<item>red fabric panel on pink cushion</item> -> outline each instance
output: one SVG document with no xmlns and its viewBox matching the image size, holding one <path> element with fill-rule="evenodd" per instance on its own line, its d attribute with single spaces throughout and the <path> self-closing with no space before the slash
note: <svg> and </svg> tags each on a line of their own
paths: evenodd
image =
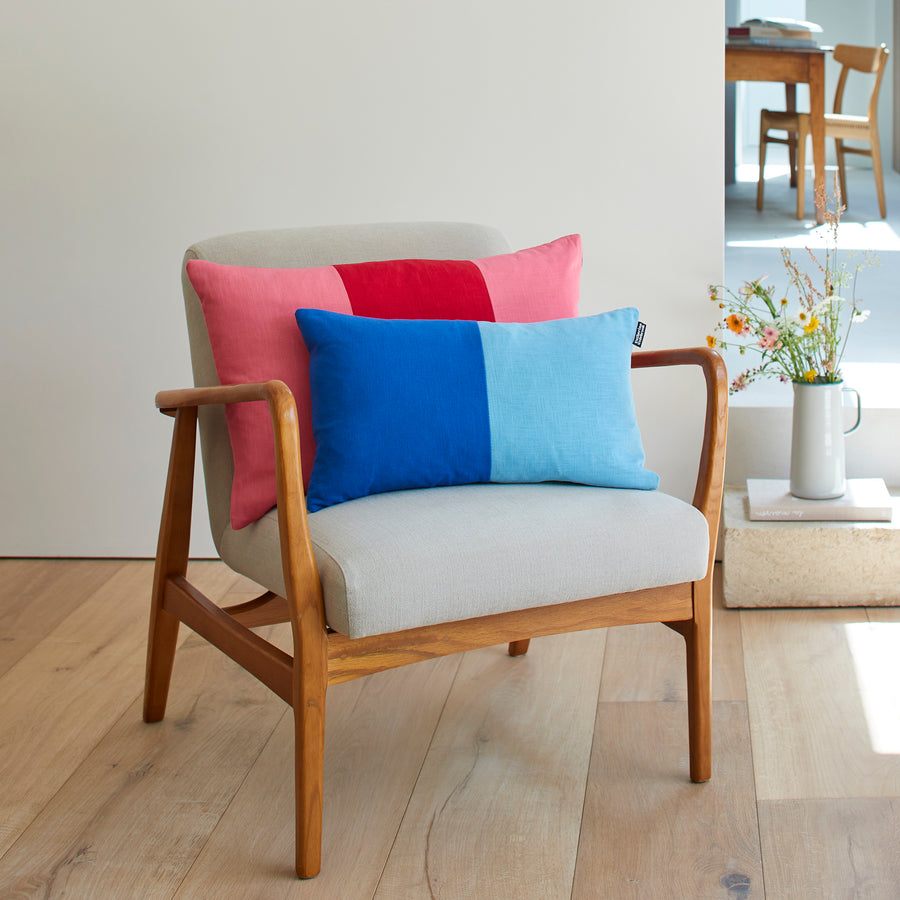
<svg viewBox="0 0 900 900">
<path fill-rule="evenodd" d="M 304 482 L 308 484 L 314 456 L 308 372 L 310 358 L 293 314 L 301 306 L 351 314 L 351 308 L 341 279 L 333 267 L 274 269 L 221 265 L 195 259 L 187 262 L 187 274 L 200 300 L 208 330 L 219 380 L 223 385 L 280 379 L 293 391 L 298 413 Z M 232 527 L 238 529 L 254 521 L 275 505 L 274 439 L 267 405 L 257 402 L 228 405 L 226 413 L 235 467 L 230 510 Z"/>
<path fill-rule="evenodd" d="M 416 260 L 394 260 L 335 266 L 343 281 L 354 314 L 367 317 L 406 319 L 458 319 L 494 321 L 494 314 L 490 297 L 479 267 L 470 261 Z"/>
<path fill-rule="evenodd" d="M 308 484 L 315 453 L 311 421 L 308 354 L 294 315 L 297 308 L 304 307 L 385 318 L 438 318 L 529 322 L 577 316 L 582 253 L 580 236 L 572 235 L 538 247 L 470 262 L 413 260 L 308 268 L 276 269 L 232 266 L 191 259 L 186 272 L 201 302 L 220 383 L 229 384 L 280 379 L 290 387 L 297 403 L 304 482 Z M 256 520 L 276 504 L 274 445 L 269 415 L 264 403 L 231 404 L 226 413 L 235 466 L 230 509 L 232 527 L 238 529 Z M 404 283 L 403 296 L 394 295 L 398 281 Z M 376 275 L 379 271 L 391 279 L 385 285 Z M 352 283 L 352 304 L 344 282 Z M 424 278 L 418 293 L 414 287 L 416 280 Z"/>
<path fill-rule="evenodd" d="M 533 322 L 577 316 L 582 258 L 581 235 L 571 235 L 546 244 L 514 253 L 480 259 L 475 261 L 483 276 L 491 299 L 495 322 Z"/>
</svg>

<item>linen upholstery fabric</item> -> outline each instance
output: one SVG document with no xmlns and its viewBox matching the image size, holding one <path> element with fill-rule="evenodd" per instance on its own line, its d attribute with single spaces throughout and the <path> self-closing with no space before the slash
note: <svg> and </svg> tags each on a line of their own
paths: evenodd
<svg viewBox="0 0 900 900">
<path fill-rule="evenodd" d="M 689 504 L 661 492 L 602 488 L 565 484 L 477 484 L 378 494 L 339 504 L 309 515 L 309 527 L 322 584 L 328 626 L 352 638 L 698 579 L 705 577 L 708 561 L 708 525 L 702 514 Z M 276 592 L 285 593 L 277 537 L 277 514 L 274 510 L 238 533 L 229 528 L 224 543 L 238 570 Z"/>
<path fill-rule="evenodd" d="M 297 309 L 296 318 L 309 349 L 313 425 L 317 450 L 307 494 L 308 509 L 312 512 L 337 503 L 384 491 L 479 482 L 529 482 L 560 481 L 621 488 L 656 489 L 659 477 L 646 470 L 631 392 L 630 355 L 638 314 L 632 307 L 592 316 L 528 324 L 458 321 L 361 318 L 312 309 Z"/>
<path fill-rule="evenodd" d="M 573 235 L 545 245 L 496 258 L 490 256 L 454 261 L 420 259 L 351 261 L 299 268 L 266 268 L 189 259 L 185 265 L 186 279 L 201 305 L 217 381 L 223 384 L 281 379 L 292 389 L 298 408 L 304 476 L 308 481 L 315 450 L 309 418 L 309 395 L 304 346 L 290 320 L 296 307 L 306 306 L 362 315 L 471 318 L 519 321 L 556 318 L 576 315 L 581 261 L 580 237 Z M 225 410 L 234 463 L 229 515 L 234 528 L 243 527 L 275 504 L 273 444 L 266 410 L 259 404 L 238 404 Z"/>
</svg>

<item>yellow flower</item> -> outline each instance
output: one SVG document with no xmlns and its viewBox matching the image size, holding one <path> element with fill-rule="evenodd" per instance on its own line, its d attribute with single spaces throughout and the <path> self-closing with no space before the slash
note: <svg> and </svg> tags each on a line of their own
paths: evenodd
<svg viewBox="0 0 900 900">
<path fill-rule="evenodd" d="M 815 369 L 811 369 L 804 373 L 804 378 L 807 382 L 812 383 L 816 379 L 817 373 Z"/>
<path fill-rule="evenodd" d="M 716 348 L 716 338 L 711 335 L 707 335 L 706 338 L 707 344 L 709 348 Z"/>
<path fill-rule="evenodd" d="M 810 334 L 818 328 L 819 324 L 819 320 L 815 316 L 811 316 L 811 317 L 808 323 L 804 325 L 804 331 L 806 334 Z"/>
<path fill-rule="evenodd" d="M 787 306 L 788 304 L 788 300 L 785 296 L 785 298 L 782 298 L 780 302 L 781 306 Z"/>
</svg>

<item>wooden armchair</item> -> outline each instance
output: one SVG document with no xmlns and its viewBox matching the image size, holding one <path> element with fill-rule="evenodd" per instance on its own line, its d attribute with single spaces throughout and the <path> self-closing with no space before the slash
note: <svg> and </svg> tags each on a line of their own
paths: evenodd
<svg viewBox="0 0 900 900">
<path fill-rule="evenodd" d="M 325 705 L 327 686 L 432 657 L 507 642 L 511 656 L 525 655 L 532 637 L 631 623 L 662 622 L 685 637 L 687 658 L 691 780 L 705 782 L 711 772 L 711 583 L 723 479 L 727 408 L 726 375 L 720 356 L 706 348 L 633 353 L 632 367 L 700 366 L 706 379 L 705 426 L 693 505 L 655 491 L 552 484 L 481 484 L 384 493 L 309 514 L 306 509 L 297 405 L 292 391 L 278 378 L 247 384 L 219 384 L 202 310 L 188 276 L 184 284 L 196 387 L 159 393 L 157 407 L 175 421 L 156 563 L 146 673 L 144 720 L 151 723 L 163 718 L 180 622 L 221 649 L 293 707 L 295 726 L 296 872 L 305 879 L 320 871 Z M 373 538 L 388 526 L 413 533 L 403 557 L 390 570 L 388 593 L 403 594 L 413 577 L 410 559 L 447 555 L 447 549 L 465 533 L 475 542 L 493 541 L 500 549 L 486 559 L 467 551 L 467 574 L 491 596 L 469 598 L 469 614 L 449 620 L 439 611 L 424 625 L 391 608 L 401 627 L 386 633 L 340 633 L 340 603 L 329 571 L 336 538 L 326 533 L 336 519 L 340 528 L 358 527 Z M 304 267 L 382 259 L 467 259 L 503 253 L 508 247 L 496 231 L 475 226 L 414 224 L 289 230 L 232 235 L 196 244 L 185 257 L 241 266 Z M 228 522 L 228 503 L 234 480 L 234 461 L 224 409 L 257 402 L 267 405 L 274 441 L 278 506 L 254 523 L 237 529 Z M 231 567 L 263 585 L 258 600 L 220 609 L 186 579 L 198 418 L 212 530 L 221 556 Z M 289 655 L 257 636 L 253 627 L 290 621 L 295 652 Z M 535 546 L 546 548 L 532 572 L 518 573 L 508 560 L 535 557 Z M 560 584 L 558 599 L 535 593 L 534 579 Z M 505 600 L 496 596 L 516 577 L 524 580 Z M 570 540 L 578 516 L 584 524 L 577 541 Z"/>
</svg>

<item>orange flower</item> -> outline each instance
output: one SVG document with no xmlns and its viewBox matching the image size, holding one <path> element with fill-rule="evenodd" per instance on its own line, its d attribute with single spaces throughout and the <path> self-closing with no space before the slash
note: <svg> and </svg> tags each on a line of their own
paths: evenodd
<svg viewBox="0 0 900 900">
<path fill-rule="evenodd" d="M 739 314 L 733 313 L 725 319 L 728 329 L 739 335 L 746 334 L 748 330 L 747 319 Z"/>
<path fill-rule="evenodd" d="M 716 348 L 716 338 L 711 335 L 707 335 L 706 338 L 707 344 L 709 348 Z"/>
</svg>

